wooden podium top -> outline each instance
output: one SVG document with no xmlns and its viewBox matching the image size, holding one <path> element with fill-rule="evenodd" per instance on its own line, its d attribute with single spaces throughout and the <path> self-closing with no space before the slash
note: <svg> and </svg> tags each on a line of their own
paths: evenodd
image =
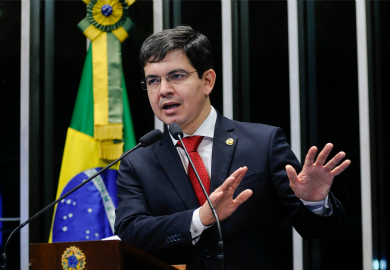
<svg viewBox="0 0 390 270">
<path fill-rule="evenodd" d="M 85 269 L 91 270 L 106 269 L 114 270 L 131 269 L 164 269 L 168 270 L 185 269 L 185 266 L 176 266 L 174 267 L 122 241 L 116 240 L 111 240 L 109 241 L 90 241 L 70 242 L 54 243 L 32 244 L 30 246 L 31 270 L 43 270 L 47 269 L 54 270 L 63 270 L 62 258 L 66 250 L 71 247 L 76 247 L 85 255 Z M 63 260 L 67 264 L 67 258 Z"/>
</svg>

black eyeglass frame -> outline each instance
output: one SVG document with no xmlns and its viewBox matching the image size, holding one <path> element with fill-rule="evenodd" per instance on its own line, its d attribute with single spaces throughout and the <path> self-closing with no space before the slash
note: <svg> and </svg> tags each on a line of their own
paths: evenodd
<svg viewBox="0 0 390 270">
<path fill-rule="evenodd" d="M 152 78 L 156 79 L 159 78 L 160 80 L 160 81 L 159 85 L 155 88 L 150 90 L 150 88 L 149 90 L 146 83 L 146 79 L 141 80 L 140 84 L 141 84 L 143 90 L 150 91 L 155 91 L 161 84 L 162 77 L 166 79 L 168 83 L 171 83 L 173 76 L 180 74 L 185 75 L 186 79 L 178 83 L 177 81 L 175 84 L 179 84 L 183 82 L 187 79 L 190 74 L 197 72 L 197 70 L 189 72 L 188 72 L 184 71 L 176 72 L 172 74 L 164 76 L 157 76 Z"/>
</svg>

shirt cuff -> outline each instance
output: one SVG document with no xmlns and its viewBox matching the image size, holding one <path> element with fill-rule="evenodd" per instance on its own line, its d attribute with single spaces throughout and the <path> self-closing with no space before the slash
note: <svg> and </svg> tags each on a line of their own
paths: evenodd
<svg viewBox="0 0 390 270">
<path fill-rule="evenodd" d="M 333 211 L 331 203 L 329 200 L 329 196 L 327 196 L 324 200 L 320 201 L 316 201 L 314 202 L 310 201 L 306 201 L 302 199 L 300 199 L 305 206 L 312 212 L 320 216 L 329 216 L 331 215 Z"/>
<path fill-rule="evenodd" d="M 204 226 L 201 221 L 200 218 L 199 213 L 200 207 L 194 211 L 190 228 L 190 230 L 192 238 L 192 244 L 195 245 L 198 240 L 199 240 L 201 235 L 204 230 L 212 226 L 214 224 L 212 224 L 209 226 Z"/>
</svg>

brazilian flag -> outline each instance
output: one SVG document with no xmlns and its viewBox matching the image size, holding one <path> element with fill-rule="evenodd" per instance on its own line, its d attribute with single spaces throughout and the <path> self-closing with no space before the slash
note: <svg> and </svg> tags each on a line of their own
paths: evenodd
<svg viewBox="0 0 390 270">
<path fill-rule="evenodd" d="M 126 39 L 133 24 L 128 15 L 128 9 L 136 0 L 82 0 L 87 6 L 87 16 L 77 25 L 90 40 L 91 44 L 85 62 L 72 119 L 66 138 L 65 146 L 57 192 L 57 199 L 109 164 L 114 160 L 120 157 L 122 153 L 135 145 L 135 141 L 133 128 L 122 69 L 121 43 Z M 118 204 L 116 184 L 118 173 L 119 163 L 79 189 L 55 206 L 49 242 L 60 242 L 90 240 L 98 240 L 114 235 L 115 209 Z"/>
<path fill-rule="evenodd" d="M 89 240 L 97 240 L 114 235 L 115 208 L 117 207 L 116 186 L 117 172 L 119 165 L 117 164 L 92 181 L 73 193 L 69 197 L 58 203 L 55 209 L 50 237 L 50 242 L 59 242 Z M 57 193 L 58 198 L 113 161 L 98 157 L 101 150 L 100 141 L 94 138 L 94 106 L 92 76 L 92 45 L 88 52 L 86 59 L 73 115 L 67 134 Z M 125 152 L 136 144 L 124 80 L 122 76 L 123 98 L 123 147 Z"/>
<path fill-rule="evenodd" d="M 133 24 L 127 14 L 128 6 L 132 4 L 135 0 L 83 0 L 87 5 L 87 17 L 80 22 L 78 26 L 91 41 L 90 47 L 86 57 L 73 115 L 67 134 L 56 198 L 60 197 L 106 166 L 136 144 L 135 139 L 126 89 L 122 71 L 121 44 L 128 36 L 128 32 Z M 114 230 L 115 212 L 117 205 L 116 186 L 119 164 L 117 164 L 79 189 L 57 204 L 54 210 L 52 225 L 49 242 L 60 242 L 90 240 L 99 240 L 113 235 Z"/>
</svg>

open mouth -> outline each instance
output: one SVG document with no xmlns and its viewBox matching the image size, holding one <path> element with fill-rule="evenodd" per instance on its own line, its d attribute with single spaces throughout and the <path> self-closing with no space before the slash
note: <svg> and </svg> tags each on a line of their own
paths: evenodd
<svg viewBox="0 0 390 270">
<path fill-rule="evenodd" d="M 163 106 L 163 109 L 166 110 L 172 109 L 177 107 L 181 105 L 179 104 L 173 103 L 175 104 L 167 104 Z"/>
</svg>

